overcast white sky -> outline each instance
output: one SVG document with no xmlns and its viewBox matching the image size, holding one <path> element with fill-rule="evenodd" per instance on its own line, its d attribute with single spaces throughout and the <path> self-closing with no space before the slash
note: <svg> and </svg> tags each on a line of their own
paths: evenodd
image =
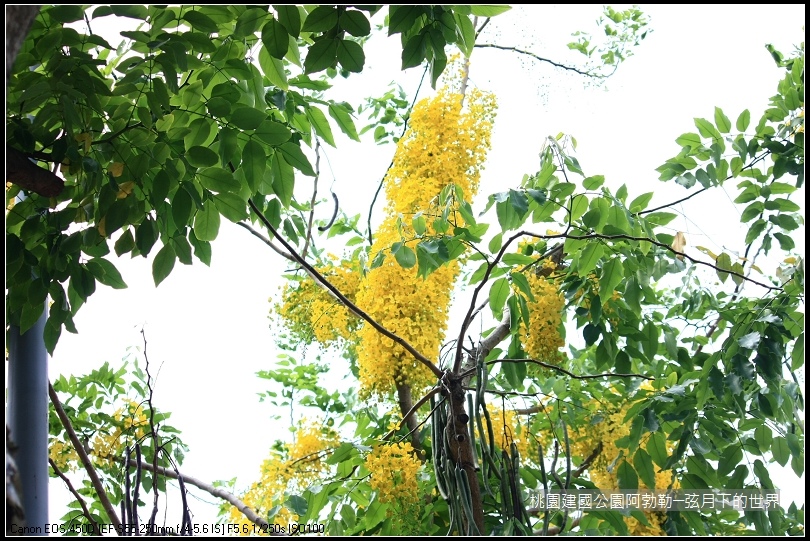
<svg viewBox="0 0 810 541">
<path fill-rule="evenodd" d="M 479 211 L 487 194 L 517 185 L 523 174 L 536 171 L 543 138 L 565 131 L 579 140 L 578 158 L 587 175 L 605 174 L 612 190 L 627 182 L 631 196 L 655 190 L 655 205 L 688 195 L 679 185 L 659 183 L 654 169 L 679 151 L 673 139 L 694 128 L 693 117 L 713 118 L 714 105 L 720 105 L 732 120 L 746 107 L 757 120 L 781 75 L 763 45 L 770 42 L 787 54 L 804 39 L 805 5 L 743 5 L 727 6 L 642 5 L 642 9 L 651 17 L 653 32 L 625 65 L 601 88 L 586 87 L 583 80 L 501 51 L 479 48 L 473 55 L 471 83 L 498 94 L 499 112 L 490 156 L 479 193 Z M 254 373 L 272 367 L 276 356 L 267 298 L 277 295 L 287 263 L 244 230 L 225 220 L 214 245 L 211 269 L 196 261 L 193 266 L 178 265 L 157 290 L 151 279 L 151 259 L 112 258 L 130 288 L 116 291 L 101 285 L 75 319 L 80 335 L 63 333 L 50 364 L 50 375 L 85 373 L 104 362 L 119 363 L 128 347 L 141 345 L 140 328 L 145 326 L 150 363 L 160 370 L 155 389 L 155 406 L 173 414 L 171 421 L 190 448 L 182 472 L 207 481 L 237 478 L 242 489 L 255 479 L 272 441 L 284 435 L 287 427 L 271 420 L 271 408 L 256 398 L 268 385 Z M 599 6 L 519 7 L 494 19 L 481 41 L 521 47 L 555 60 L 569 57 L 565 46 L 572 31 L 589 28 L 602 10 Z M 371 197 L 393 154 L 393 146 L 376 147 L 370 140 L 360 145 L 342 138 L 337 149 L 325 149 L 335 178 L 333 187 L 347 213 L 367 212 Z M 690 218 L 672 224 L 687 235 L 690 249 L 701 244 L 715 251 L 743 249 L 743 234 L 731 202 L 737 191 L 728 186 L 729 197 L 699 197 L 682 209 Z M 367 70 L 338 89 L 339 97 L 356 105 L 366 96 L 383 94 L 391 80 L 399 81 L 412 98 L 422 70 L 399 73 L 398 40 L 377 36 L 367 45 Z M 59 480 L 52 480 L 51 521 L 61 518 L 67 496 Z M 215 522 L 216 506 L 190 499 L 195 523 Z M 322 159 L 321 195 L 327 192 L 333 175 Z M 803 232 L 796 237 L 798 253 L 804 254 Z M 302 197 L 310 180 L 299 176 Z M 321 217 L 328 217 L 332 206 L 324 205 Z M 382 13 L 371 20 L 380 23 Z"/>
</svg>

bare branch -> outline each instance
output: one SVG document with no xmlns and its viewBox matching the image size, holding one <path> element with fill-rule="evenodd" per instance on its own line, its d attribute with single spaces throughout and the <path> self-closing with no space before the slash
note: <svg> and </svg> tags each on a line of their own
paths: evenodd
<svg viewBox="0 0 810 541">
<path fill-rule="evenodd" d="M 256 525 L 266 528 L 270 525 L 266 520 L 261 517 L 239 498 L 225 490 L 185 474 L 181 474 L 171 469 L 160 466 L 155 467 L 151 464 L 144 462 L 138 464 L 133 460 L 129 461 L 130 466 L 139 467 L 152 473 L 156 473 L 165 477 L 178 480 L 182 478 L 184 484 L 194 486 L 216 497 L 226 501 L 235 507 L 249 520 Z M 272 534 L 273 528 L 266 529 Z"/>
<path fill-rule="evenodd" d="M 550 64 L 555 67 L 573 72 L 583 76 L 596 78 L 598 79 L 605 78 L 605 76 L 590 72 L 584 71 L 578 68 L 558 63 L 540 56 L 534 53 L 513 47 L 509 46 L 503 46 L 495 44 L 475 44 L 474 47 L 479 48 L 492 48 L 501 50 L 514 52 L 528 56 L 536 60 Z"/>
<path fill-rule="evenodd" d="M 99 477 L 75 431 L 69 418 L 64 410 L 56 392 L 51 383 L 49 381 L 49 397 L 60 420 L 68 435 L 70 440 L 90 478 L 92 484 L 97 494 L 101 504 L 107 514 L 111 524 L 116 528 L 116 531 L 122 531 L 122 524 L 115 510 L 106 493 Z"/>
<path fill-rule="evenodd" d="M 289 253 L 285 252 L 273 244 L 271 240 L 267 238 L 249 224 L 245 222 L 239 221 L 241 222 L 236 222 L 236 224 L 248 230 L 252 234 L 258 238 L 278 254 L 291 262 L 295 263 L 296 261 Z"/>
<path fill-rule="evenodd" d="M 302 258 L 289 243 L 284 240 L 251 199 L 247 200 L 251 208 L 257 215 L 272 234 L 292 256 L 316 282 L 322 285 L 345 306 L 371 325 L 374 329 L 401 346 L 417 360 L 427 367 L 437 378 L 441 378 L 443 373 L 440 369 L 422 354 L 415 349 L 412 345 L 401 337 L 384 327 L 350 300 L 313 267 Z"/>
</svg>

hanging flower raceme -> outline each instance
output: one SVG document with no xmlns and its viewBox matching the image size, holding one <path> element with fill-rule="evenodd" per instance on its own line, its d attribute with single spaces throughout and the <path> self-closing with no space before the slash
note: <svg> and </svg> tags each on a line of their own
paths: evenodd
<svg viewBox="0 0 810 541">
<path fill-rule="evenodd" d="M 275 306 L 276 313 L 282 318 L 285 324 L 295 338 L 306 343 L 314 340 L 326 347 L 341 341 L 350 342 L 353 338 L 360 321 L 349 310 L 326 290 L 318 285 L 308 276 L 304 276 L 301 280 L 285 285 L 280 303 Z M 325 278 L 354 303 L 362 276 L 356 263 L 344 261 L 339 264 L 322 265 L 316 268 Z"/>
<path fill-rule="evenodd" d="M 286 445 L 283 452 L 276 451 L 261 465 L 261 478 L 252 485 L 244 495 L 242 499 L 247 506 L 266 516 L 268 512 L 278 507 L 273 520 L 276 525 L 285 526 L 296 521 L 300 518 L 283 504 L 288 499 L 287 492 L 299 494 L 312 485 L 317 484 L 329 471 L 331 466 L 326 463 L 329 450 L 337 447 L 339 440 L 337 435 L 333 430 L 321 427 L 318 423 L 303 421 L 295 436 L 293 443 Z M 240 531 L 249 532 L 254 531 L 252 523 L 235 506 L 230 506 L 228 518 L 231 523 L 240 525 Z"/>
<path fill-rule="evenodd" d="M 433 98 L 420 101 L 412 112 L 409 130 L 399 143 L 392 165 L 386 177 L 387 215 L 376 235 L 370 254 L 373 261 L 380 252 L 386 253 L 398 241 L 415 252 L 418 241 L 412 220 L 421 213 L 427 217 L 424 236 L 438 235 L 432 224 L 437 212 L 439 194 L 450 185 L 459 188 L 468 200 L 476 194 L 480 175 L 490 144 L 490 137 L 496 105 L 492 95 L 470 90 L 465 96 L 448 85 Z M 358 305 L 381 324 L 400 336 L 429 358 L 437 358 L 442 338 L 446 329 L 451 290 L 459 269 L 456 261 L 441 267 L 425 278 L 419 277 L 416 268 L 404 268 L 392 257 L 387 257 L 381 265 L 371 270 L 363 281 L 357 296 Z M 403 349 L 366 324 L 358 332 L 358 361 L 360 370 L 361 396 L 389 394 L 395 383 L 407 384 L 418 390 L 433 383 L 433 374 Z M 462 218 L 451 211 L 451 224 L 456 227 L 464 226 Z"/>
</svg>

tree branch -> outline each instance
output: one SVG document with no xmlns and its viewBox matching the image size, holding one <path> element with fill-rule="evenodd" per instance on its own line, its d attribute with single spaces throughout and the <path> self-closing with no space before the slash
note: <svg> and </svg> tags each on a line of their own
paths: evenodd
<svg viewBox="0 0 810 541">
<path fill-rule="evenodd" d="M 313 279 L 324 287 L 343 304 L 357 315 L 370 324 L 373 328 L 405 349 L 417 360 L 427 367 L 438 378 L 442 378 L 443 372 L 427 358 L 419 352 L 408 342 L 396 334 L 384 327 L 349 299 L 298 254 L 291 245 L 284 240 L 255 204 L 252 199 L 248 199 L 249 205 L 272 234 Z"/>
<path fill-rule="evenodd" d="M 533 363 L 567 375 L 572 378 L 581 380 L 590 379 L 594 379 L 604 377 L 618 377 L 627 378 L 636 377 L 652 381 L 656 378 L 634 373 L 605 373 L 589 375 L 577 375 L 563 368 L 534 359 L 510 359 L 498 359 L 487 362 L 488 365 L 498 363 Z"/>
<path fill-rule="evenodd" d="M 648 242 L 664 249 L 675 255 L 687 259 L 692 263 L 709 267 L 718 271 L 739 277 L 744 280 L 769 290 L 781 291 L 783 288 L 768 285 L 754 280 L 743 274 L 730 270 L 721 268 L 716 265 L 694 258 L 680 251 L 674 249 L 670 246 L 659 241 L 645 237 L 638 237 L 622 234 L 608 235 L 592 233 L 584 235 L 566 235 L 568 238 L 578 240 L 602 239 L 607 240 L 630 240 L 640 242 Z M 537 238 L 548 238 L 548 235 L 539 235 L 532 233 L 526 233 Z"/>
<path fill-rule="evenodd" d="M 550 64 L 555 67 L 573 72 L 584 76 L 596 78 L 604 78 L 604 76 L 581 70 L 578 68 L 558 63 L 540 56 L 534 53 L 513 47 L 509 46 L 503 46 L 495 44 L 475 44 L 474 47 L 479 48 L 492 48 L 501 50 L 514 52 L 532 57 L 536 60 Z"/>
<path fill-rule="evenodd" d="M 60 420 L 68 435 L 71 442 L 88 474 L 102 506 L 107 514 L 111 524 L 116 528 L 116 531 L 123 531 L 121 522 L 115 510 L 106 493 L 99 477 L 75 431 L 72 426 L 71 422 L 63 408 L 56 392 L 51 383 L 49 381 L 49 397 Z"/>
<path fill-rule="evenodd" d="M 26 191 L 36 193 L 44 197 L 56 197 L 61 193 L 64 187 L 64 180 L 49 170 L 38 166 L 29 159 L 28 155 L 6 144 L 6 181 L 16 184 Z"/>
<path fill-rule="evenodd" d="M 258 238 L 278 254 L 291 262 L 296 263 L 296 260 L 289 253 L 285 252 L 272 243 L 272 241 L 267 238 L 249 224 L 245 222 L 240 221 L 235 223 L 245 229 Z"/>
<path fill-rule="evenodd" d="M 156 467 L 151 464 L 144 462 L 137 464 L 135 460 L 130 459 L 128 464 L 132 467 L 139 467 L 154 474 L 155 473 L 171 479 L 182 480 L 184 484 L 191 485 L 196 487 L 216 497 L 226 501 L 235 507 L 249 520 L 253 523 L 264 528 L 269 527 L 269 523 L 249 507 L 239 498 L 224 489 L 217 487 L 193 477 L 175 471 L 175 470 L 159 466 Z M 272 534 L 274 529 L 268 528 L 268 531 Z M 116 458 L 118 462 L 124 459 Z"/>
</svg>

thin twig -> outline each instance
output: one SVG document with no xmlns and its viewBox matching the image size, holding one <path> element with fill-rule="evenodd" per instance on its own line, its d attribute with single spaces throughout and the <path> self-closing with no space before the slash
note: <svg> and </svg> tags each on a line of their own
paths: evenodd
<svg viewBox="0 0 810 541">
<path fill-rule="evenodd" d="M 430 398 L 442 389 L 439 387 L 434 387 L 422 398 L 408 410 L 398 424 L 397 427 L 388 432 L 382 439 L 387 440 L 395 434 L 399 430 L 409 417 L 416 413 L 420 407 L 426 403 Z M 430 416 L 429 414 L 424 421 L 426 421 Z M 420 425 L 424 423 L 423 421 Z"/>
<path fill-rule="evenodd" d="M 540 56 L 534 53 L 513 47 L 509 46 L 503 46 L 495 44 L 475 44 L 474 47 L 479 48 L 493 48 L 501 50 L 514 52 L 529 56 L 541 62 L 548 63 L 558 68 L 574 72 L 580 75 L 596 78 L 605 78 L 605 76 L 581 70 L 577 68 L 558 63 Z"/>
</svg>

